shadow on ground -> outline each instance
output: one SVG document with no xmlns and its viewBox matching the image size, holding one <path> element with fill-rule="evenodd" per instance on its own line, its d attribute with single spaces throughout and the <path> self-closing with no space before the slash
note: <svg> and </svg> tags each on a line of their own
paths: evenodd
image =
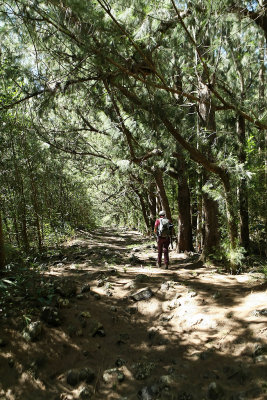
<svg viewBox="0 0 267 400">
<path fill-rule="evenodd" d="M 153 249 L 153 244 L 135 232 L 123 232 L 119 235 L 110 230 L 103 230 L 72 240 L 61 248 L 56 255 L 46 259 L 34 269 L 24 271 L 21 283 L 14 279 L 10 270 L 5 278 L 13 279 L 13 289 L 2 291 L 0 339 L 1 350 L 0 361 L 0 399 L 39 400 L 101 399 L 146 400 L 161 399 L 184 400 L 224 399 L 229 400 L 256 399 L 265 399 L 267 383 L 265 366 L 266 362 L 266 284 L 260 280 L 254 280 L 247 274 L 240 276 L 221 274 L 213 267 L 204 267 L 195 255 L 190 258 L 171 252 L 171 269 L 166 271 L 155 268 L 156 253 Z M 59 326 L 52 326 L 44 322 L 42 332 L 34 341 L 26 341 L 21 332 L 32 322 L 40 320 L 43 306 L 55 307 L 60 317 Z M 96 377 L 87 383 L 82 379 L 71 385 L 70 380 L 71 371 L 79 371 L 83 368 L 90 368 Z M 147 299 L 137 301 L 132 297 L 143 289 L 147 292 Z"/>
</svg>

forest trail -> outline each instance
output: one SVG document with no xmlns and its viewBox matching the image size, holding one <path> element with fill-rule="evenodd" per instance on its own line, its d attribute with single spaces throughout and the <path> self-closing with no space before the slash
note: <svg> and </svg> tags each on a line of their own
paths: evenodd
<svg viewBox="0 0 267 400">
<path fill-rule="evenodd" d="M 196 255 L 187 257 L 172 250 L 170 254 L 171 267 L 167 271 L 155 267 L 157 253 L 151 242 L 136 232 L 122 231 L 118 233 L 106 229 L 97 231 L 93 234 L 84 234 L 66 243 L 32 269 L 25 269 L 20 282 L 8 286 L 8 291 L 0 304 L 0 400 L 61 400 L 90 399 L 151 400 L 155 399 L 188 400 L 223 399 L 228 400 L 265 399 L 267 391 L 266 365 L 267 361 L 267 303 L 266 284 L 261 274 L 251 271 L 234 276 L 225 273 L 212 266 L 203 266 Z M 14 272 L 8 270 L 6 278 L 11 283 Z"/>
</svg>

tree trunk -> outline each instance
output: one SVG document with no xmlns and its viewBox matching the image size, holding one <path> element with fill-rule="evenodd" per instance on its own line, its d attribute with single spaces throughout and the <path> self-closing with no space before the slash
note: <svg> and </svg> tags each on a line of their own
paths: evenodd
<svg viewBox="0 0 267 400">
<path fill-rule="evenodd" d="M 183 176 L 178 182 L 178 197 L 179 219 L 179 225 L 178 248 L 178 252 L 189 251 L 193 251 L 192 230 L 191 220 L 190 199 L 190 193 L 187 182 L 186 178 Z"/>
<path fill-rule="evenodd" d="M 148 232 L 150 231 L 150 223 L 147 212 L 147 208 L 143 197 L 141 193 L 135 188 L 132 185 L 132 188 L 138 197 L 140 202 L 142 212 L 146 227 Z"/>
<path fill-rule="evenodd" d="M 220 242 L 219 225 L 218 218 L 219 214 L 217 201 L 213 200 L 207 193 L 203 193 L 203 202 L 205 218 L 205 235 L 203 251 L 203 258 L 204 260 L 214 253 L 219 246 Z M 208 141 L 205 150 L 208 158 L 212 162 L 211 147 L 216 136 L 216 132 L 215 111 L 212 103 L 211 94 L 206 85 L 199 81 L 199 96 L 201 100 L 199 104 L 199 112 L 201 125 L 207 129 Z M 203 179 L 202 183 L 204 186 L 208 179 L 208 174 L 205 170 L 203 173 Z M 207 105 L 208 100 L 210 104 Z"/>
<path fill-rule="evenodd" d="M 4 268 L 5 264 L 5 256 L 4 239 L 3 230 L 2 226 L 2 222 L 1 213 L 0 214 L 0 273 L 3 268 Z"/>
<path fill-rule="evenodd" d="M 196 248 L 198 252 L 201 252 L 203 248 L 205 237 L 204 215 L 203 206 L 203 193 L 201 192 L 202 184 L 202 177 L 199 173 L 197 184 L 197 190 L 199 194 L 197 196 L 197 219 L 196 240 Z"/>
<path fill-rule="evenodd" d="M 237 247 L 238 243 L 238 228 L 237 221 L 238 219 L 235 205 L 236 203 L 236 195 L 234 192 L 229 175 L 225 175 L 225 178 L 223 182 L 224 186 L 227 212 L 228 232 L 229 232 L 231 249 L 235 249 Z"/>
<path fill-rule="evenodd" d="M 239 203 L 240 225 L 240 233 L 241 245 L 247 252 L 249 249 L 249 223 L 248 200 L 248 195 L 247 182 L 246 178 L 242 178 L 239 187 Z M 237 131 L 239 142 L 240 149 L 239 152 L 239 160 L 243 165 L 246 161 L 246 157 L 245 148 L 246 143 L 245 132 L 245 121 L 243 117 L 239 115 L 237 121 Z"/>
<path fill-rule="evenodd" d="M 171 211 L 170 208 L 168 199 L 166 193 L 163 180 L 163 175 L 161 171 L 162 170 L 157 169 L 154 173 L 154 176 L 158 190 L 161 203 L 162 206 L 166 213 L 166 217 L 170 220 L 172 221 Z"/>
<path fill-rule="evenodd" d="M 19 168 L 17 161 L 17 157 L 13 140 L 11 142 L 13 157 L 15 175 L 15 179 L 16 185 L 18 189 L 19 195 L 17 211 L 18 209 L 18 217 L 21 228 L 21 237 L 23 248 L 26 253 L 28 253 L 29 249 L 29 244 L 27 228 L 27 219 L 26 217 L 27 213 L 26 208 L 26 204 L 24 192 L 24 188 L 23 179 L 20 173 Z"/>
<path fill-rule="evenodd" d="M 27 162 L 28 170 L 32 192 L 31 194 L 33 207 L 35 216 L 35 224 L 37 236 L 39 252 L 40 251 L 42 250 L 42 238 L 40 222 L 39 213 L 40 209 L 39 211 L 38 193 L 36 185 L 36 178 L 34 175 L 34 169 L 31 161 L 29 155 L 27 142 L 25 137 L 23 137 L 24 151 L 25 157 Z"/>
<path fill-rule="evenodd" d="M 202 255 L 204 260 L 209 257 L 213 255 L 219 247 L 220 240 L 219 229 L 218 217 L 219 213 L 218 208 L 218 203 L 212 199 L 205 193 L 203 193 L 203 200 L 205 219 L 205 232 L 203 252 Z"/>
<path fill-rule="evenodd" d="M 149 210 L 150 212 L 149 217 L 151 230 L 153 233 L 154 229 L 154 226 L 156 218 L 156 198 L 155 194 L 152 189 L 152 187 L 151 186 L 148 195 L 148 200 Z"/>
<path fill-rule="evenodd" d="M 192 231 L 191 214 L 191 207 L 190 193 L 188 185 L 187 178 L 185 170 L 185 159 L 181 156 L 177 160 L 177 170 L 178 192 L 178 202 L 179 220 L 178 243 L 178 252 L 193 251 Z"/>
</svg>

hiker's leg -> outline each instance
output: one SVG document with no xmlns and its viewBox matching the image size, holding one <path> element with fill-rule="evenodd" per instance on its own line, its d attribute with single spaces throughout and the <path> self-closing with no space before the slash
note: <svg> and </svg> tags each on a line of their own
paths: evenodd
<svg viewBox="0 0 267 400">
<path fill-rule="evenodd" d="M 161 265 L 162 255 L 163 247 L 163 243 L 162 238 L 158 238 L 158 257 L 157 261 L 159 268 Z"/>
<path fill-rule="evenodd" d="M 169 238 L 165 239 L 165 240 L 163 244 L 164 261 L 164 263 L 166 267 L 167 268 L 169 264 L 169 251 L 168 247 L 169 249 L 170 239 Z"/>
</svg>

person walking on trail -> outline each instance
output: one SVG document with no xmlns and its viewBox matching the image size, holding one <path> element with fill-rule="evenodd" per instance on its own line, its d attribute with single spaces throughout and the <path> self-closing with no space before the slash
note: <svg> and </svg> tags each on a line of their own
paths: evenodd
<svg viewBox="0 0 267 400">
<path fill-rule="evenodd" d="M 169 265 L 169 248 L 172 224 L 170 222 L 166 217 L 166 212 L 162 210 L 162 211 L 159 212 L 159 217 L 156 221 L 155 223 L 154 232 L 157 236 L 158 253 L 157 264 L 158 267 L 161 268 L 162 258 L 162 253 L 164 253 L 164 259 L 165 269 L 168 269 Z"/>
</svg>

